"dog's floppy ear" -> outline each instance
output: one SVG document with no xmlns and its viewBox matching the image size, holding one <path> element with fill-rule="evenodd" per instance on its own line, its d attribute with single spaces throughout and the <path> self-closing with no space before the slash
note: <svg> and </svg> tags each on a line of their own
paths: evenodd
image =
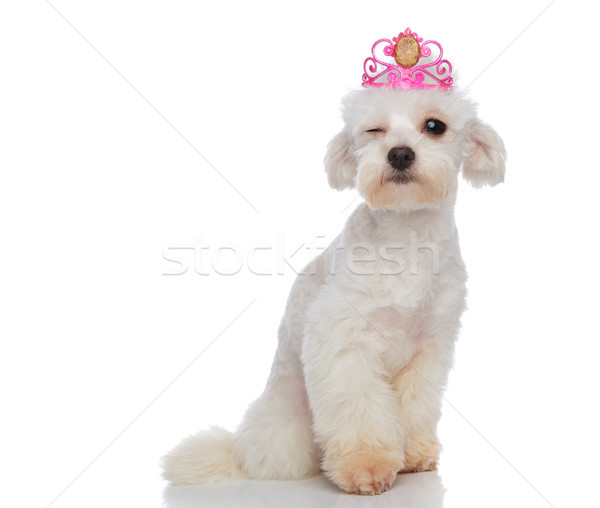
<svg viewBox="0 0 600 508">
<path fill-rule="evenodd" d="M 475 119 L 467 126 L 462 169 L 463 177 L 475 187 L 481 187 L 486 184 L 492 186 L 504 181 L 506 155 L 503 142 L 499 136 L 491 127 L 477 119 Z"/>
<path fill-rule="evenodd" d="M 327 147 L 326 155 L 324 160 L 325 168 L 330 186 L 335 189 L 340 190 L 354 187 L 354 178 L 356 174 L 356 160 L 353 153 L 352 145 L 352 141 L 349 133 L 344 130 L 331 140 Z"/>
</svg>

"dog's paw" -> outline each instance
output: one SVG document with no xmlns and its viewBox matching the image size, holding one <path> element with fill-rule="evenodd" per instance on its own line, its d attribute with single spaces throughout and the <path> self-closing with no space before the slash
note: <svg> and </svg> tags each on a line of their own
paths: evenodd
<svg viewBox="0 0 600 508">
<path fill-rule="evenodd" d="M 400 473 L 410 473 L 437 470 L 437 464 L 441 447 L 437 441 L 432 440 L 425 442 L 409 442 L 406 448 L 405 463 Z"/>
<path fill-rule="evenodd" d="M 437 470 L 437 457 L 424 457 L 410 461 L 407 460 L 404 466 L 399 474 L 420 472 Z"/>
<path fill-rule="evenodd" d="M 341 489 L 349 493 L 367 495 L 378 495 L 390 489 L 398 473 L 403 467 L 402 462 L 392 453 L 388 451 L 369 451 L 348 454 L 335 460 L 330 460 L 328 465 L 324 464 L 325 474 Z"/>
</svg>

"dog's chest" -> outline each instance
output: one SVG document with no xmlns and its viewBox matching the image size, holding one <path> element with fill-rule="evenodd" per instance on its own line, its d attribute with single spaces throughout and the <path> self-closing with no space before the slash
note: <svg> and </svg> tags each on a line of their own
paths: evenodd
<svg viewBox="0 0 600 508">
<path fill-rule="evenodd" d="M 341 249 L 337 249 L 336 264 L 343 274 L 345 291 L 357 293 L 355 303 L 366 316 L 364 332 L 369 335 L 380 350 L 390 372 L 398 371 L 417 352 L 439 317 L 453 311 L 460 312 L 465 275 L 458 245 L 458 238 L 452 216 L 425 213 L 402 216 L 373 212 L 365 208 L 359 209 L 350 220 L 342 238 Z"/>
<path fill-rule="evenodd" d="M 423 270 L 422 273 L 404 273 L 393 275 L 384 275 L 374 276 L 370 282 L 369 291 L 373 297 L 374 309 L 370 312 L 373 320 L 384 334 L 395 342 L 416 339 L 427 317 L 431 312 L 431 307 L 437 284 L 436 275 Z"/>
<path fill-rule="evenodd" d="M 396 260 L 379 263 L 377 273 L 370 277 L 366 284 L 375 304 L 368 317 L 376 331 L 373 337 L 382 348 L 384 362 L 389 372 L 396 372 L 403 368 L 418 351 L 423 344 L 435 319 L 440 301 L 451 299 L 451 295 L 446 293 L 447 287 L 460 285 L 459 274 L 452 269 L 454 252 L 437 251 L 429 248 L 415 249 L 408 253 L 400 251 Z M 392 272 L 390 263 L 395 263 L 397 270 Z"/>
</svg>

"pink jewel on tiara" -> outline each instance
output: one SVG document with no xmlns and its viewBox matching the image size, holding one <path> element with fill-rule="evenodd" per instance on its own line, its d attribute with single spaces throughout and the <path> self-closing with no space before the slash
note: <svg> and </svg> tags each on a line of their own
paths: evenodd
<svg viewBox="0 0 600 508">
<path fill-rule="evenodd" d="M 437 41 L 429 40 L 425 42 L 408 28 L 396 37 L 390 39 L 380 39 L 372 45 L 372 56 L 364 60 L 363 87 L 392 87 L 406 89 L 438 88 L 444 90 L 451 88 L 453 83 L 453 78 L 451 77 L 452 67 L 448 60 L 442 59 L 443 53 L 442 47 Z"/>
</svg>

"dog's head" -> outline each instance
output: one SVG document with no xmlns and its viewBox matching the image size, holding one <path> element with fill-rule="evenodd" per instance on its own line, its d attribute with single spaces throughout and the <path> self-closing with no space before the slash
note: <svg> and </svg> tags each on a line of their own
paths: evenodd
<svg viewBox="0 0 600 508">
<path fill-rule="evenodd" d="M 456 91 L 431 89 L 417 90 L 405 90 L 389 88 L 367 88 L 350 93 L 343 101 L 344 129 L 330 141 L 325 159 L 325 165 L 330 185 L 335 189 L 356 188 L 371 208 L 407 210 L 438 206 L 440 202 L 455 196 L 458 174 L 462 166 L 463 177 L 477 187 L 487 184 L 494 185 L 503 181 L 505 152 L 502 141 L 495 131 L 477 118 L 475 106 Z"/>
</svg>

